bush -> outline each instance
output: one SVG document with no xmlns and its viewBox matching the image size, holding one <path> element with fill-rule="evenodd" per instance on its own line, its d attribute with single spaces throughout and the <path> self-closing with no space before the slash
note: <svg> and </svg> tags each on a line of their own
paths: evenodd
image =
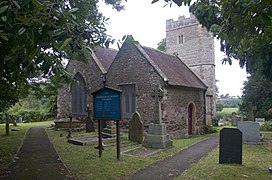
<svg viewBox="0 0 272 180">
<path fill-rule="evenodd" d="M 264 131 L 272 131 L 272 120 L 268 120 L 270 121 L 266 121 L 261 127 L 261 130 Z"/>
<path fill-rule="evenodd" d="M 217 131 L 218 130 L 214 129 L 214 127 L 210 125 L 206 125 L 204 128 L 204 133 L 207 134 L 216 133 Z"/>
</svg>

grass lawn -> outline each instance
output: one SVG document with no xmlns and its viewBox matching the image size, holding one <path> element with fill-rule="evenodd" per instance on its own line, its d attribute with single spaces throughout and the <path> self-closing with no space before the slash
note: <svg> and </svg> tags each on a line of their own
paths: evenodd
<svg viewBox="0 0 272 180">
<path fill-rule="evenodd" d="M 213 151 L 207 156 L 201 159 L 198 163 L 193 165 L 188 169 L 178 178 L 175 178 L 181 180 L 186 179 L 203 180 L 201 179 L 224 180 L 230 180 L 228 179 L 237 180 L 244 179 L 267 180 L 272 180 L 272 174 L 268 170 L 268 166 L 272 164 L 272 132 L 265 132 L 265 140 L 263 144 L 259 145 L 249 145 L 243 144 L 243 157 L 242 161 L 243 161 L 242 165 L 224 164 L 219 164 L 219 150 L 218 148 Z"/>
<path fill-rule="evenodd" d="M 137 170 L 155 162 L 165 157 L 169 156 L 186 147 L 211 135 L 203 136 L 195 136 L 190 138 L 178 140 L 173 140 L 174 147 L 148 157 L 134 157 L 121 155 L 119 162 L 116 157 L 116 148 L 115 143 L 107 143 L 101 158 L 99 158 L 98 151 L 94 146 L 79 146 L 68 143 L 66 138 L 67 132 L 65 131 L 57 131 L 46 129 L 51 141 L 59 154 L 62 160 L 73 174 L 81 179 L 128 179 L 130 174 L 131 174 Z M 253 179 L 272 179 L 271 175 L 268 171 L 268 165 L 272 163 L 272 132 L 265 133 L 265 142 L 261 145 L 243 145 L 243 165 L 224 165 L 218 164 L 218 148 L 210 153 L 207 157 L 201 159 L 199 163 L 194 164 L 177 179 L 240 179 L 244 178 Z M 23 139 L 23 137 L 28 128 L 32 126 L 49 126 L 53 121 L 38 123 L 19 124 L 17 127 L 21 131 L 11 131 L 9 137 L 5 136 L 5 126 L 0 124 L 0 136 L 1 140 L 0 147 L 0 169 L 6 167 L 12 159 Z M 122 141 L 121 146 L 121 151 L 137 147 L 140 145 L 127 141 Z M 83 136 L 90 135 L 95 133 L 73 132 L 72 136 Z M 14 128 L 12 124 L 10 128 Z M 222 127 L 218 127 L 220 130 Z"/>
<path fill-rule="evenodd" d="M 219 112 L 216 112 L 216 115 L 220 115 L 218 116 L 222 115 L 223 117 L 223 115 L 227 116 L 231 116 L 232 112 L 234 112 L 238 113 L 238 108 L 223 108 L 223 110 Z"/>
<path fill-rule="evenodd" d="M 116 147 L 115 143 L 107 143 L 104 151 L 101 158 L 99 158 L 98 151 L 94 146 L 80 146 L 67 143 L 67 139 L 65 137 L 67 133 L 62 137 L 60 137 L 61 131 L 57 131 L 47 130 L 52 142 L 63 160 L 71 172 L 75 175 L 80 175 L 79 177 L 83 179 L 128 179 L 129 175 L 137 170 L 165 157 L 169 156 L 182 149 L 196 142 L 206 138 L 206 136 L 197 136 L 181 140 L 173 140 L 174 148 L 168 149 L 161 152 L 148 157 L 133 157 L 129 156 L 121 155 L 119 162 L 116 157 Z M 121 151 L 128 150 L 139 146 L 140 145 L 127 141 L 122 141 L 121 146 Z M 73 133 L 73 136 L 79 136 L 84 135 L 81 133 Z"/>
<path fill-rule="evenodd" d="M 18 123 L 16 127 L 12 124 L 10 124 L 10 130 L 13 129 L 17 129 L 20 131 L 9 131 L 9 136 L 6 136 L 5 125 L 6 124 L 0 124 L 0 169 L 7 167 L 14 157 L 23 140 L 25 134 L 28 129 L 29 128 L 33 126 L 48 126 L 53 122 L 51 121 L 44 121 L 46 122 L 30 123 Z"/>
</svg>

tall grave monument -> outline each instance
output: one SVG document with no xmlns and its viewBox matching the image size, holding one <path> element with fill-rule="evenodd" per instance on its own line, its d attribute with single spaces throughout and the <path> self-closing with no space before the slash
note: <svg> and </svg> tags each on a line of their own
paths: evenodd
<svg viewBox="0 0 272 180">
<path fill-rule="evenodd" d="M 166 130 L 166 126 L 162 121 L 161 103 L 164 93 L 163 89 L 159 86 L 154 91 L 153 97 L 155 98 L 155 103 L 154 110 L 153 119 L 149 125 L 148 133 L 146 133 L 144 137 L 143 146 L 146 147 L 157 149 L 162 149 L 173 146 L 172 145 L 172 142 L 169 135 Z"/>
</svg>

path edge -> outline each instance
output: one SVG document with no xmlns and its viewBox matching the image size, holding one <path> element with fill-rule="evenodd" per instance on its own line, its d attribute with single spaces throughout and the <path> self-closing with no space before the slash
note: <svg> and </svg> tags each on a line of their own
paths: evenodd
<svg viewBox="0 0 272 180">
<path fill-rule="evenodd" d="M 72 174 L 70 170 L 64 162 L 60 155 L 59 154 L 59 153 L 52 142 L 50 136 L 49 137 L 47 130 L 49 129 L 46 129 L 43 127 L 50 142 L 51 143 L 54 150 L 58 157 L 58 159 L 63 165 L 68 172 L 68 173 L 74 177 L 76 178 L 74 179 L 79 179 L 78 176 L 73 173 Z"/>
<path fill-rule="evenodd" d="M 141 170 L 153 165 L 154 164 L 158 163 L 158 162 L 163 160 L 166 159 L 170 158 L 174 155 L 177 154 L 182 151 L 185 150 L 198 143 L 208 140 L 208 139 L 216 137 L 217 136 L 210 136 L 212 137 L 207 137 L 199 141 L 193 143 L 187 146 L 172 154 L 164 158 L 158 160 L 148 165 L 143 167 L 143 168 L 138 169 L 129 175 L 130 178 L 134 173 L 135 175 L 138 171 L 142 171 Z"/>
</svg>

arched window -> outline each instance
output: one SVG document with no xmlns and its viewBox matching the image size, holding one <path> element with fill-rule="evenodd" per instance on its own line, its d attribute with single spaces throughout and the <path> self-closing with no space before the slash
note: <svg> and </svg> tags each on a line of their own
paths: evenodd
<svg viewBox="0 0 272 180">
<path fill-rule="evenodd" d="M 83 77 L 80 73 L 77 73 L 74 77 L 74 81 L 71 86 L 72 101 L 71 104 L 72 110 L 72 114 L 84 115 L 86 112 L 87 100 L 87 96 L 86 83 Z"/>
</svg>

